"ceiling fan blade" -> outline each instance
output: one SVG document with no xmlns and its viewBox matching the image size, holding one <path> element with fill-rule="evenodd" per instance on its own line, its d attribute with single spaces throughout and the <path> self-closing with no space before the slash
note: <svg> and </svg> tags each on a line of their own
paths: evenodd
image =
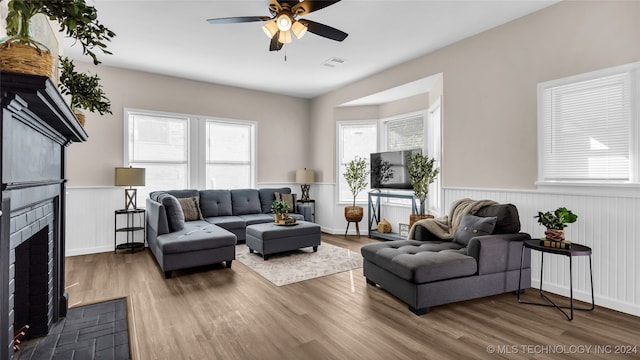
<svg viewBox="0 0 640 360">
<path fill-rule="evenodd" d="M 269 9 L 271 13 L 275 15 L 275 14 L 279 13 L 282 9 L 282 8 L 278 0 L 269 0 Z"/>
<path fill-rule="evenodd" d="M 266 21 L 271 20 L 271 17 L 265 16 L 246 16 L 244 17 L 234 17 L 220 18 L 206 19 L 211 24 L 220 24 L 241 23 L 261 21 Z"/>
<path fill-rule="evenodd" d="M 271 39 L 270 44 L 269 51 L 278 51 L 282 49 L 283 45 L 283 44 L 278 41 L 279 35 L 280 32 L 278 31 Z"/>
<path fill-rule="evenodd" d="M 308 31 L 317 35 L 331 39 L 337 41 L 342 41 L 349 35 L 342 31 L 326 25 L 320 23 L 305 19 L 297 20 L 307 27 Z"/>
<path fill-rule="evenodd" d="M 332 0 L 328 1 L 320 0 L 305 0 L 293 6 L 291 12 L 297 15 L 305 15 L 314 11 L 319 10 L 334 4 L 341 0 Z"/>
</svg>

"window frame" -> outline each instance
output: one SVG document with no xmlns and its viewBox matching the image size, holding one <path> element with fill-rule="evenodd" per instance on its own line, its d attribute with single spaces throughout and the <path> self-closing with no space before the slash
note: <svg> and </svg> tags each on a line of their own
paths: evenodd
<svg viewBox="0 0 640 360">
<path fill-rule="evenodd" d="M 636 62 L 566 77 L 539 83 L 537 87 L 537 140 L 538 144 L 537 179 L 535 183 L 538 189 L 554 193 L 589 194 L 596 192 L 602 195 L 640 197 L 637 192 L 640 187 L 640 62 Z M 543 176 L 545 172 L 545 163 L 544 144 L 548 141 L 544 140 L 544 95 L 546 90 L 554 87 L 602 78 L 623 73 L 630 73 L 629 95 L 630 99 L 629 140 L 629 181 L 611 180 L 545 180 Z"/>
</svg>

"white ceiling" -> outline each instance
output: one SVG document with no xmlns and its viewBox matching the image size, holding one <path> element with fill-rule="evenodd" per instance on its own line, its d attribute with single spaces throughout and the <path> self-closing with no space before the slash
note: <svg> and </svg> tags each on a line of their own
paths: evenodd
<svg viewBox="0 0 640 360">
<path fill-rule="evenodd" d="M 296 39 L 278 52 L 268 52 L 269 40 L 261 30 L 262 22 L 231 24 L 208 24 L 207 18 L 246 16 L 270 16 L 266 0 L 205 1 L 133 0 L 93 0 L 88 2 L 97 8 L 99 21 L 118 35 L 108 46 L 113 55 L 98 56 L 105 65 L 143 71 L 306 98 L 314 97 L 375 73 L 554 4 L 557 0 L 503 0 L 495 1 L 473 0 L 423 1 L 385 0 L 345 0 L 302 17 L 346 31 L 350 35 L 341 43 L 309 33 L 300 40 Z M 87 61 L 80 53 L 80 47 L 65 39 L 65 54 L 73 59 Z M 346 61 L 337 67 L 327 67 L 322 64 L 333 57 Z"/>
</svg>

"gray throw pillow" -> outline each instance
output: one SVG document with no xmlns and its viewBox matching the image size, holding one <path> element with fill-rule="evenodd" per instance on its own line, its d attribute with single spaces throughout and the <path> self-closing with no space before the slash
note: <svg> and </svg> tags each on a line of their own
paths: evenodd
<svg viewBox="0 0 640 360">
<path fill-rule="evenodd" d="M 185 218 L 181 207 L 179 202 L 176 197 L 168 194 L 164 194 L 158 198 L 164 207 L 167 217 L 170 232 L 180 231 L 180 230 L 184 229 L 185 223 Z"/>
<path fill-rule="evenodd" d="M 455 233 L 453 241 L 466 247 L 471 239 L 473 237 L 492 234 L 496 223 L 497 217 L 479 217 L 474 215 L 467 214 L 463 218 L 456 233 Z"/>
<path fill-rule="evenodd" d="M 181 208 L 183 212 L 185 221 L 204 220 L 200 210 L 199 203 L 199 197 L 190 197 L 188 198 L 178 198 L 179 203 Z"/>
</svg>

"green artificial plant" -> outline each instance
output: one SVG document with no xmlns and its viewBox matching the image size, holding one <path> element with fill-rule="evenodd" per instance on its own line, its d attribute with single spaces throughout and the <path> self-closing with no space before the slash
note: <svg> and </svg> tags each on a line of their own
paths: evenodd
<svg viewBox="0 0 640 360">
<path fill-rule="evenodd" d="M 73 62 L 69 59 L 65 57 L 59 57 L 61 73 L 59 86 L 63 94 L 70 95 L 71 99 L 70 107 L 75 113 L 79 109 L 84 109 L 91 112 L 97 112 L 101 115 L 107 113 L 111 114 L 110 105 L 110 101 L 106 96 L 99 82 L 100 78 L 96 75 L 92 75 L 87 73 L 81 73 L 76 71 Z"/>
<path fill-rule="evenodd" d="M 100 63 L 93 49 L 99 49 L 106 54 L 111 54 L 107 49 L 106 42 L 111 40 L 116 34 L 100 23 L 97 19 L 97 11 L 93 6 L 87 5 L 84 0 L 9 0 L 8 5 L 9 10 L 6 19 L 8 35 L 21 39 L 26 43 L 30 43 L 30 19 L 40 12 L 60 24 L 60 31 L 81 43 L 83 54 L 90 56 L 96 65 Z"/>
<path fill-rule="evenodd" d="M 411 152 L 409 155 L 408 170 L 410 181 L 412 185 L 415 196 L 419 199 L 420 205 L 419 211 L 420 215 L 424 215 L 426 205 L 425 201 L 428 195 L 429 189 L 429 185 L 434 182 L 436 177 L 439 173 L 439 169 L 435 167 L 435 158 L 430 158 L 426 155 L 416 152 Z"/>
<path fill-rule="evenodd" d="M 272 210 L 274 214 L 284 214 L 288 212 L 288 204 L 283 200 L 276 200 L 272 203 L 271 210 Z"/>
<path fill-rule="evenodd" d="M 346 171 L 343 174 L 347 182 L 349 188 L 353 196 L 353 205 L 355 208 L 356 198 L 360 191 L 364 190 L 368 186 L 367 177 L 369 173 L 367 169 L 367 164 L 365 159 L 358 156 L 356 158 L 348 163 L 346 167 Z"/>
<path fill-rule="evenodd" d="M 567 225 L 567 224 L 575 222 L 577 219 L 577 215 L 573 214 L 571 210 L 569 210 L 565 207 L 560 207 L 552 213 L 548 211 L 544 213 L 540 211 L 534 218 L 538 218 L 538 223 L 544 226 L 549 229 L 559 230 L 563 230 Z"/>
</svg>

